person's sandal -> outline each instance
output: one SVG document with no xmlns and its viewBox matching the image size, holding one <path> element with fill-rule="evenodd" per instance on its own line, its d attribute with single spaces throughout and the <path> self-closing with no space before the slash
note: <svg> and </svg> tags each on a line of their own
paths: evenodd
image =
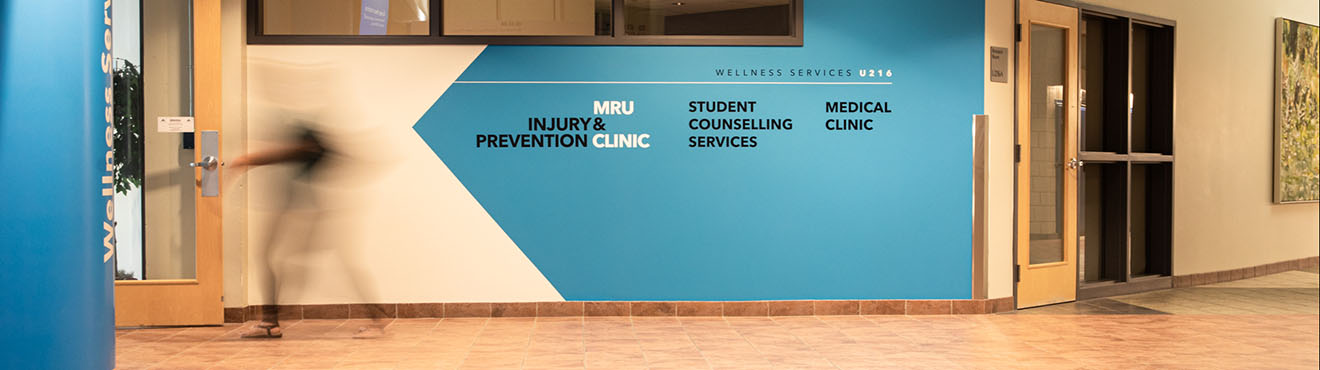
<svg viewBox="0 0 1320 370">
<path fill-rule="evenodd" d="M 241 334 L 240 337 L 244 339 L 273 339 L 282 337 L 282 330 L 278 325 L 260 324 L 251 328 L 247 331 Z"/>
</svg>

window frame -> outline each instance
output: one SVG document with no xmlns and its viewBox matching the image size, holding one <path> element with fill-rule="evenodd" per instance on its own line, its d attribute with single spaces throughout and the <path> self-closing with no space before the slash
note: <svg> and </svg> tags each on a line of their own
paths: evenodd
<svg viewBox="0 0 1320 370">
<path fill-rule="evenodd" d="M 466 45 L 474 44 L 497 45 L 603 45 L 706 46 L 803 46 L 803 0 L 790 0 L 790 29 L 792 34 L 788 36 L 701 36 L 679 35 L 629 35 L 624 31 L 625 13 L 617 10 L 624 8 L 624 0 L 612 0 L 610 35 L 581 36 L 450 36 L 442 35 L 443 25 L 443 0 L 429 0 L 430 35 L 267 35 L 263 33 L 262 0 L 246 0 L 247 44 L 256 45 L 435 45 L 453 44 Z"/>
</svg>

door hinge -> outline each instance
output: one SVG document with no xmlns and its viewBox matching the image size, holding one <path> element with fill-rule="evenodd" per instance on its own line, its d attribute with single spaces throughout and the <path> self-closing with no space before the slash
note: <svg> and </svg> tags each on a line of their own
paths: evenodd
<svg viewBox="0 0 1320 370">
<path fill-rule="evenodd" d="M 1015 144 L 1014 147 L 1014 162 L 1017 163 L 1021 162 L 1021 148 L 1020 144 Z"/>
<path fill-rule="evenodd" d="M 1020 24 L 1015 24 L 1015 41 L 1017 42 L 1021 42 L 1022 40 L 1022 25 Z"/>
<path fill-rule="evenodd" d="M 1015 264 L 1014 266 L 1013 273 L 1013 279 L 1014 283 L 1016 283 L 1020 282 L 1020 265 Z"/>
</svg>

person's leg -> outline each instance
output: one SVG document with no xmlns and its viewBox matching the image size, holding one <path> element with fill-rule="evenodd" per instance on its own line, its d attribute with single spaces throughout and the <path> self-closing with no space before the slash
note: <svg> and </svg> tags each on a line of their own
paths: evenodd
<svg viewBox="0 0 1320 370">
<path fill-rule="evenodd" d="M 273 265 L 273 261 L 277 231 L 285 212 L 281 211 L 277 215 L 275 221 L 271 222 L 272 227 L 267 238 L 265 245 L 264 257 L 265 263 L 257 270 L 263 277 L 265 288 L 262 294 L 265 304 L 261 307 L 260 322 L 255 326 L 242 334 L 241 338 L 277 338 L 282 337 L 282 330 L 279 325 L 278 318 L 278 298 L 276 274 Z"/>
<path fill-rule="evenodd" d="M 361 301 L 366 303 L 368 317 L 372 320 L 372 324 L 360 328 L 353 338 L 366 339 L 379 337 L 384 334 L 384 328 L 387 324 L 386 319 L 386 312 L 379 306 L 375 290 L 356 261 L 361 261 L 356 254 L 355 246 L 360 244 L 355 241 L 344 241 L 344 243 L 334 247 L 337 258 L 345 275 L 353 287 Z M 330 211 L 320 209 L 314 219 L 313 230 L 324 225 L 322 220 L 333 216 Z M 358 234 L 354 233 L 353 238 Z"/>
<path fill-rule="evenodd" d="M 278 200 L 277 209 L 270 223 L 270 227 L 264 244 L 263 263 L 257 270 L 265 284 L 262 294 L 264 304 L 261 311 L 261 320 L 257 325 L 241 334 L 241 338 L 282 338 L 282 332 L 278 320 L 278 289 L 279 285 L 274 267 L 274 262 L 279 236 L 289 214 L 291 189 L 287 189 L 284 199 Z"/>
<path fill-rule="evenodd" d="M 384 329 L 387 324 L 386 320 L 386 314 L 381 306 L 377 304 L 375 292 L 369 283 L 363 279 L 364 275 L 358 266 L 352 263 L 356 259 L 351 259 L 352 253 L 345 247 L 340 246 L 337 250 L 345 273 L 349 278 L 362 301 L 370 303 L 366 305 L 368 317 L 372 320 L 371 324 L 359 328 L 357 332 L 353 337 L 357 339 L 369 339 L 384 336 Z"/>
</svg>

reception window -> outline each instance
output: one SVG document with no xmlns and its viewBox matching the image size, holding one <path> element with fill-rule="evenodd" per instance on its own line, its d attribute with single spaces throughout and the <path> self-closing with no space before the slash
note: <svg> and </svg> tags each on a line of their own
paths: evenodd
<svg viewBox="0 0 1320 370">
<path fill-rule="evenodd" d="M 428 35 L 430 31 L 429 0 L 263 0 L 260 5 L 261 29 L 265 35 Z"/>
<path fill-rule="evenodd" d="M 709 35 L 766 36 L 792 36 L 792 0 L 712 1 L 626 0 L 625 1 L 625 32 L 629 35 Z"/>
<path fill-rule="evenodd" d="M 453 36 L 607 36 L 611 35 L 612 5 L 611 0 L 443 0 L 443 34 Z"/>
<path fill-rule="evenodd" d="M 743 1 L 697 0 L 686 1 L 660 0 L 248 0 L 249 44 L 495 44 L 552 45 L 723 45 L 802 46 L 802 0 L 749 0 Z"/>
</svg>

